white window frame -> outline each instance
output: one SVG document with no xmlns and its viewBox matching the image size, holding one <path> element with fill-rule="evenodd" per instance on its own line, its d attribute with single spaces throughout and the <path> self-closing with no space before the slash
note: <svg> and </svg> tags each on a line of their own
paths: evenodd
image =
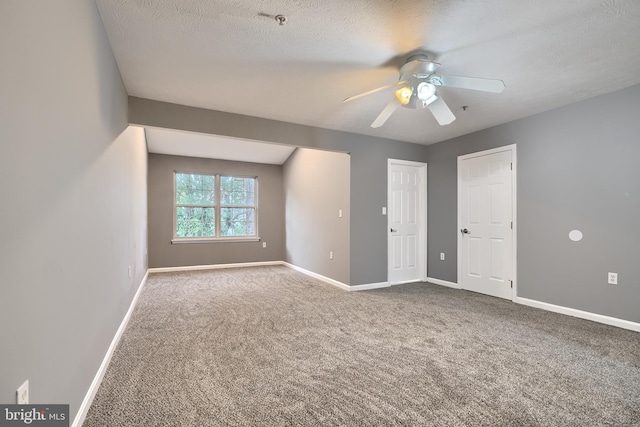
<svg viewBox="0 0 640 427">
<path fill-rule="evenodd" d="M 204 172 L 199 172 L 178 170 L 174 170 L 173 177 L 173 236 L 171 244 L 195 243 L 228 242 L 251 242 L 260 241 L 259 235 L 258 224 L 259 213 L 258 208 L 259 180 L 257 176 Z M 200 175 L 203 176 L 211 176 L 215 177 L 215 204 L 196 204 L 187 206 L 214 208 L 215 214 L 215 236 L 197 237 L 177 237 L 177 207 L 186 205 L 177 203 L 176 190 L 176 174 Z M 254 208 L 255 231 L 255 235 L 247 236 L 220 236 L 221 224 L 221 212 L 222 208 Z M 221 177 L 246 178 L 254 179 L 254 205 L 226 205 L 222 206 L 220 202 L 221 188 Z"/>
</svg>

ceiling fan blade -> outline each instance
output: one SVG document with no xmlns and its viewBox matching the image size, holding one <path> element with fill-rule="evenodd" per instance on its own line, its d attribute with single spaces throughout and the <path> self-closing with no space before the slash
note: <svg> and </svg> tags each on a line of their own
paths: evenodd
<svg viewBox="0 0 640 427">
<path fill-rule="evenodd" d="M 454 121 L 456 117 L 442 98 L 438 97 L 435 101 L 431 103 L 427 106 L 440 125 L 447 125 Z"/>
<path fill-rule="evenodd" d="M 400 105 L 400 104 L 394 97 L 387 105 L 371 125 L 372 128 L 377 128 L 382 126 Z"/>
<path fill-rule="evenodd" d="M 363 93 L 346 98 L 343 102 L 347 102 L 366 96 L 386 89 L 398 86 L 409 83 L 409 81 L 407 80 L 403 80 L 395 83 L 377 88 Z"/>
<path fill-rule="evenodd" d="M 432 83 L 437 85 L 467 89 L 490 92 L 499 93 L 503 91 L 505 87 L 503 80 L 468 77 L 458 76 L 436 76 L 437 78 Z"/>
</svg>

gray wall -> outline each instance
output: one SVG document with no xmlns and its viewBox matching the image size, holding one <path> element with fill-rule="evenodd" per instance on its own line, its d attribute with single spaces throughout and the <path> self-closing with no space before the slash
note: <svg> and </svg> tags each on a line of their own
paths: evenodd
<svg viewBox="0 0 640 427">
<path fill-rule="evenodd" d="M 145 99 L 129 97 L 129 119 L 131 123 L 152 126 L 273 142 L 302 147 L 347 152 L 351 157 L 351 185 L 350 256 L 351 262 L 350 285 L 383 282 L 387 280 L 387 245 L 386 216 L 381 215 L 381 207 L 386 206 L 387 192 L 387 159 L 391 158 L 426 162 L 427 146 L 413 144 L 349 133 L 311 127 L 246 116 L 179 105 Z"/>
<path fill-rule="evenodd" d="M 284 260 L 284 231 L 285 223 L 283 179 L 283 166 L 156 154 L 150 153 L 149 158 L 148 180 L 149 268 L 167 267 Z M 261 242 L 223 242 L 170 244 L 173 237 L 173 212 L 174 188 L 173 179 L 175 170 L 184 172 L 232 174 L 258 177 L 258 230 Z M 263 242 L 267 242 L 267 248 L 262 247 Z"/>
<path fill-rule="evenodd" d="M 638 224 L 640 211 L 640 86 L 633 87 L 430 146 L 428 150 L 429 174 L 429 243 L 428 263 L 430 277 L 456 282 L 457 202 L 457 156 L 503 145 L 517 144 L 518 182 L 517 186 L 518 296 L 636 322 L 640 322 L 640 228 Z M 570 242 L 568 234 L 574 228 L 585 233 L 581 242 Z M 607 284 L 607 272 L 618 272 L 620 283 L 616 286 Z M 446 261 L 439 261 L 439 252 L 447 252 Z"/>
<path fill-rule="evenodd" d="M 350 275 L 350 159 L 348 154 L 309 149 L 297 148 L 283 166 L 286 207 L 286 261 L 292 264 L 349 285 Z M 333 252 L 333 260 L 329 258 L 329 251 Z M 342 210 L 342 218 L 339 217 L 339 210 Z"/>
<path fill-rule="evenodd" d="M 69 403 L 73 419 L 94 377 L 146 271 L 146 146 L 142 129 L 127 129 L 127 95 L 94 2 L 83 0 L 48 2 L 22 0 L 2 3 L 0 15 L 0 48 L 3 58 L 0 70 L 0 214 L 3 226 L 0 253 L 2 280 L 0 287 L 0 403 L 15 403 L 16 389 L 25 379 L 30 380 L 31 403 Z M 130 264 L 133 269 L 133 277 L 127 277 Z"/>
</svg>

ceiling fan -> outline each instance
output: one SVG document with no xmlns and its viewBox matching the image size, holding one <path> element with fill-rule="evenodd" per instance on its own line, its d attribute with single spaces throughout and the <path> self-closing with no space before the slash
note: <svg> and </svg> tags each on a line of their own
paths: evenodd
<svg viewBox="0 0 640 427">
<path fill-rule="evenodd" d="M 405 64 L 401 67 L 399 81 L 393 84 L 381 87 L 347 98 L 343 102 L 351 101 L 389 88 L 398 87 L 395 91 L 392 99 L 371 125 L 374 129 L 382 126 L 396 109 L 401 106 L 414 109 L 419 105 L 429 109 L 440 125 L 447 125 L 455 120 L 455 116 L 444 100 L 440 97 L 437 91 L 438 86 L 451 87 L 498 93 L 502 92 L 505 87 L 503 80 L 468 77 L 439 75 L 435 73 L 440 64 L 430 59 L 426 53 L 418 53 L 408 57 Z"/>
</svg>

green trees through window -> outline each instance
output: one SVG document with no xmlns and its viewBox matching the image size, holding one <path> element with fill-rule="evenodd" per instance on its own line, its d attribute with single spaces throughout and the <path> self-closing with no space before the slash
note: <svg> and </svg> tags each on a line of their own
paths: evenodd
<svg viewBox="0 0 640 427">
<path fill-rule="evenodd" d="M 220 231 L 221 236 L 252 236 L 256 235 L 255 226 L 255 186 L 255 179 L 225 176 L 221 176 L 220 179 L 221 216 Z"/>
<path fill-rule="evenodd" d="M 256 223 L 257 178 L 211 175 L 204 175 L 176 173 L 175 178 L 175 238 L 225 238 L 257 236 Z"/>
</svg>

